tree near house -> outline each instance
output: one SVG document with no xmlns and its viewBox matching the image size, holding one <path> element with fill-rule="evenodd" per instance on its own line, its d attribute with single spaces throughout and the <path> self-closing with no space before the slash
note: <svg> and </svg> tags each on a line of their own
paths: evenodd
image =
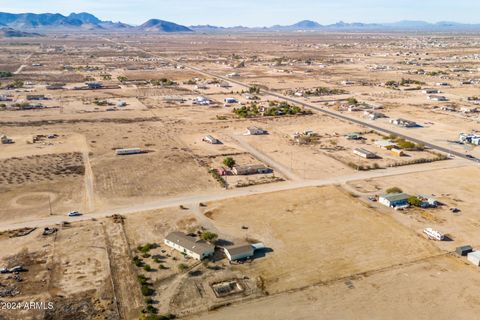
<svg viewBox="0 0 480 320">
<path fill-rule="evenodd" d="M 407 199 L 409 205 L 417 207 L 420 207 L 421 203 L 422 203 L 420 199 L 418 197 L 412 196 L 413 197 L 409 197 L 408 200 Z"/>
<path fill-rule="evenodd" d="M 218 236 L 217 234 L 209 231 L 204 231 L 201 236 L 202 240 L 209 241 L 207 242 L 213 243 L 217 240 Z"/>
<path fill-rule="evenodd" d="M 229 168 L 232 169 L 235 165 L 236 164 L 235 160 L 231 157 L 227 157 L 223 160 L 223 164 Z"/>
</svg>

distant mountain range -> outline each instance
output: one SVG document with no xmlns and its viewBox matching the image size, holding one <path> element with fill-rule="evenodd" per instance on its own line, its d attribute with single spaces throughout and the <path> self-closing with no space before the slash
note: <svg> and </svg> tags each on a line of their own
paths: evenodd
<svg viewBox="0 0 480 320">
<path fill-rule="evenodd" d="M 0 12 L 0 26 L 7 27 L 17 30 L 27 31 L 38 30 L 50 31 L 61 30 L 70 30 L 113 31 L 122 31 L 161 32 L 193 32 L 187 27 L 163 20 L 152 19 L 139 26 L 134 26 L 120 22 L 103 21 L 91 14 L 87 13 L 72 13 L 67 16 L 60 14 L 45 13 L 41 14 L 24 13 L 18 14 L 4 13 Z"/>
<path fill-rule="evenodd" d="M 348 23 L 341 21 L 334 24 L 323 25 L 315 21 L 306 20 L 290 25 L 276 25 L 269 27 L 246 27 L 242 26 L 226 27 L 208 25 L 184 26 L 172 22 L 156 19 L 151 19 L 137 27 L 121 22 L 103 21 L 89 13 L 72 13 L 67 16 L 56 13 L 46 13 L 40 14 L 26 13 L 16 14 L 0 12 L 0 28 L 7 28 L 1 33 L 13 36 L 38 36 L 38 32 L 60 31 L 64 30 L 93 31 L 143 32 L 160 33 L 185 32 L 269 32 L 322 31 L 442 31 L 446 32 L 455 31 L 480 31 L 480 24 L 465 24 L 453 22 L 443 22 L 431 23 L 423 21 L 403 21 L 392 23 Z"/>
</svg>

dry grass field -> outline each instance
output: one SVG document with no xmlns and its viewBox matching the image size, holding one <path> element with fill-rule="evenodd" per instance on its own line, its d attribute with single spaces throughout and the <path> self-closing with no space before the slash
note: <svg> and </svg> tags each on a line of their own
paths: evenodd
<svg viewBox="0 0 480 320">
<path fill-rule="evenodd" d="M 135 34 L 74 34 L 15 39 L 0 38 L 0 70 L 15 73 L 0 80 L 0 134 L 13 139 L 14 144 L 0 144 L 0 229 L 38 226 L 34 230 L 22 229 L 0 233 L 0 268 L 23 265 L 28 272 L 0 274 L 0 300 L 46 300 L 56 303 L 55 310 L 0 313 L 0 319 L 137 319 L 148 305 L 158 309 L 158 314 L 173 313 L 180 319 L 399 319 L 473 319 L 479 313 L 475 290 L 480 280 L 476 268 L 451 252 L 459 245 L 480 246 L 479 221 L 476 202 L 480 175 L 478 164 L 458 156 L 463 153 L 480 158 L 480 147 L 456 143 L 461 132 L 470 133 L 480 130 L 476 106 L 480 79 L 477 35 L 309 33 L 265 34 Z M 164 236 L 175 230 L 198 234 L 208 230 L 219 234 L 219 246 L 212 261 L 200 263 L 163 245 Z M 409 151 L 401 158 L 373 144 L 387 135 L 382 129 L 428 142 L 457 153 L 456 159 L 417 166 L 412 162 L 437 160 L 433 150 Z M 395 186 L 412 195 L 425 194 L 435 196 L 443 205 L 434 209 L 411 208 L 398 212 L 367 199 Z M 269 248 L 247 263 L 229 263 L 220 246 L 245 241 L 264 243 Z M 273 173 L 224 177 L 226 184 L 208 170 L 224 166 L 223 160 L 230 156 L 240 165 L 262 164 L 273 169 Z M 314 106 L 311 114 L 294 113 L 295 106 L 269 113 L 279 94 Z M 428 226 L 446 233 L 451 241 L 429 242 L 421 233 Z M 294 133 L 312 131 L 319 136 L 313 143 L 301 144 L 294 141 Z M 238 292 L 219 298 L 214 290 L 226 283 L 236 283 Z M 379 154 L 379 159 L 365 160 L 352 153 L 358 146 Z M 449 102 L 429 101 L 425 88 L 438 88 Z M 117 157 L 116 148 L 142 148 L 146 153 Z M 398 118 L 416 121 L 418 128 L 401 128 L 389 122 Z M 246 136 L 246 128 L 254 126 L 267 130 L 269 134 Z M 365 139 L 357 141 L 347 140 L 345 134 L 361 132 Z M 384 113 L 385 117 L 370 121 L 366 110 Z M 221 144 L 209 144 L 201 141 L 207 134 L 219 139 Z M 44 226 L 58 229 L 52 235 L 42 235 Z M 235 108 L 251 106 L 251 113 L 233 112 Z M 66 212 L 80 210 L 82 217 L 67 217 Z M 29 100 L 31 95 L 45 95 L 45 100 Z M 153 290 L 149 301 L 143 281 Z M 98 81 L 104 86 L 96 89 L 86 87 Z M 209 104 L 196 104 L 201 97 L 211 100 Z M 147 244 L 154 245 L 146 252 L 141 248 Z M 124 218 L 110 215 L 121 212 Z"/>
</svg>

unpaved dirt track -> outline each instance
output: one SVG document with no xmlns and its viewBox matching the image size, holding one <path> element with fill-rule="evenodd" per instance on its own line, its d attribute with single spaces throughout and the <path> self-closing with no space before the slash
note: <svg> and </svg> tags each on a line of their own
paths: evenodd
<svg viewBox="0 0 480 320">
<path fill-rule="evenodd" d="M 171 198 L 163 198 L 150 202 L 131 205 L 133 206 L 112 208 L 104 211 L 100 211 L 73 218 L 69 218 L 65 216 L 51 216 L 31 221 L 26 221 L 14 223 L 0 224 L 0 231 L 15 229 L 26 227 L 44 227 L 59 223 L 68 219 L 70 222 L 87 220 L 106 217 L 116 213 L 126 215 L 144 211 L 175 207 L 184 204 L 215 201 L 244 196 L 311 187 L 345 183 L 352 181 L 383 177 L 401 175 L 409 173 L 432 171 L 470 166 L 471 162 L 458 159 L 456 160 L 443 161 L 432 164 L 423 164 L 392 168 L 380 170 L 359 172 L 352 175 L 342 176 L 320 180 L 313 180 L 291 181 L 283 182 L 267 185 L 262 185 L 230 190 L 224 190 L 217 192 L 199 193 Z"/>
<path fill-rule="evenodd" d="M 260 161 L 265 163 L 273 169 L 277 171 L 283 175 L 288 179 L 294 181 L 298 181 L 303 180 L 290 170 L 267 155 L 252 146 L 240 136 L 236 136 L 232 135 L 231 138 L 235 140 L 241 147 Z"/>
</svg>

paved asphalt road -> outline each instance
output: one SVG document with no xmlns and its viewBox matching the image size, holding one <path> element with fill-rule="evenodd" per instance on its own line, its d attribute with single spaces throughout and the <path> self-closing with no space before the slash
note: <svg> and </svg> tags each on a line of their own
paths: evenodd
<svg viewBox="0 0 480 320">
<path fill-rule="evenodd" d="M 355 118 L 349 117 L 334 111 L 324 109 L 314 105 L 280 94 L 266 90 L 262 90 L 263 93 L 273 96 L 286 101 L 301 105 L 307 108 L 309 108 L 336 118 L 348 121 L 371 128 L 371 129 L 391 135 L 394 135 L 419 144 L 422 144 L 427 147 L 461 158 L 476 162 L 480 162 L 480 160 L 476 158 L 469 158 L 463 153 L 425 141 L 388 129 L 377 126 L 369 122 L 366 122 Z M 185 67 L 193 71 L 212 77 L 229 82 L 231 82 L 243 87 L 248 88 L 251 86 L 233 79 L 217 75 L 191 66 L 185 65 Z M 173 60 L 168 60 L 173 63 L 178 63 Z"/>
</svg>

